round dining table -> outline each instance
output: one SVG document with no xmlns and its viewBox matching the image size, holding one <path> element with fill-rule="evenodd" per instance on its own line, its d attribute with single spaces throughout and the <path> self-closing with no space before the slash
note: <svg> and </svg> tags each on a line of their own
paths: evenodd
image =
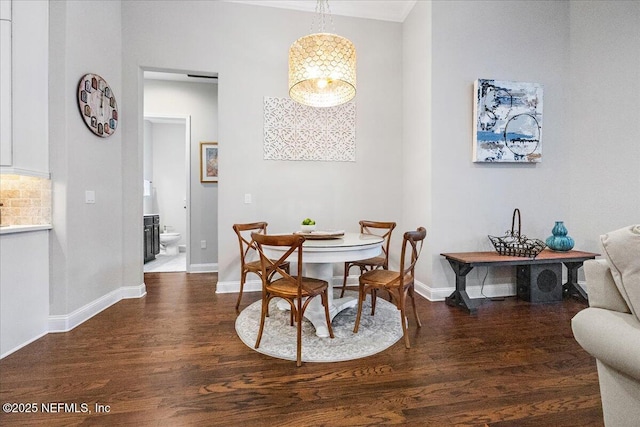
<svg viewBox="0 0 640 427">
<path fill-rule="evenodd" d="M 321 238 L 321 233 L 302 234 L 308 239 L 303 243 L 303 272 L 305 276 L 327 281 L 332 288 L 334 263 L 341 263 L 366 259 L 377 256 L 382 252 L 382 245 L 384 241 L 382 237 L 375 235 L 348 232 L 341 236 L 330 236 L 326 238 Z M 317 337 L 329 337 L 323 305 L 320 298 L 313 298 L 305 312 L 304 316 L 314 325 Z M 332 289 L 328 293 L 330 318 L 332 319 L 341 311 L 357 305 L 357 298 L 346 296 L 342 298 L 334 298 Z M 287 247 L 270 247 L 264 246 L 264 252 L 269 258 L 278 259 L 286 251 Z M 289 303 L 281 299 L 277 305 L 279 309 L 284 310 L 290 309 Z M 297 252 L 294 252 L 287 260 L 296 262 L 297 258 Z"/>
</svg>

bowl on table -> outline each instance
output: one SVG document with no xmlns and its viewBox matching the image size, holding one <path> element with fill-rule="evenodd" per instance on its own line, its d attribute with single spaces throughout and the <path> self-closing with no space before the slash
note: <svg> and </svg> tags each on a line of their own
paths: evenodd
<svg viewBox="0 0 640 427">
<path fill-rule="evenodd" d="M 305 233 L 310 233 L 316 229 L 316 225 L 314 224 L 312 225 L 302 225 L 300 226 L 300 230 Z"/>
</svg>

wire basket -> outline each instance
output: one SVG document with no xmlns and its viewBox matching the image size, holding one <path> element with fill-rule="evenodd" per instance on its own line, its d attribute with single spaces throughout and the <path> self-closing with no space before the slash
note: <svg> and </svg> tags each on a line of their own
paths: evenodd
<svg viewBox="0 0 640 427">
<path fill-rule="evenodd" d="M 538 239 L 530 239 L 521 234 L 521 221 L 520 212 L 517 207 L 513 213 L 511 230 L 506 231 L 505 236 L 500 237 L 488 235 L 489 238 L 499 255 L 524 257 L 535 258 L 547 246 L 544 242 Z M 516 214 L 518 221 L 518 231 L 515 230 L 515 226 Z"/>
</svg>

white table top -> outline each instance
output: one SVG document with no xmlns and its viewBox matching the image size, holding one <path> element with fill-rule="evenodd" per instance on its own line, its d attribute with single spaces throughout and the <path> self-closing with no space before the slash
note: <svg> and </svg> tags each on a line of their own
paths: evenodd
<svg viewBox="0 0 640 427">
<path fill-rule="evenodd" d="M 308 263 L 331 263 L 361 260 L 379 255 L 381 251 L 381 247 L 384 240 L 382 237 L 368 234 L 352 233 L 345 233 L 343 237 L 332 239 L 307 239 L 303 244 L 303 262 Z M 269 257 L 278 258 L 276 252 L 285 252 L 288 248 L 265 247 L 265 252 Z M 295 253 L 288 259 L 292 260 L 298 255 Z"/>
<path fill-rule="evenodd" d="M 321 239 L 308 239 L 304 242 L 303 247 L 310 250 L 320 250 L 324 249 L 337 250 L 354 247 L 375 246 L 383 242 L 383 238 L 379 236 L 368 234 L 364 234 L 347 232 L 341 238 Z"/>
</svg>

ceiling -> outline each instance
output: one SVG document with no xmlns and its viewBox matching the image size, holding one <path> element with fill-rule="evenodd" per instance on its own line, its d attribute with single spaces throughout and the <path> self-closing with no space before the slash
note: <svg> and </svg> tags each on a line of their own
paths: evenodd
<svg viewBox="0 0 640 427">
<path fill-rule="evenodd" d="M 403 22 L 406 17 L 413 7 L 417 0 L 329 0 L 329 7 L 332 14 L 338 15 L 373 19 L 396 22 Z M 280 8 L 311 12 L 315 12 L 316 6 L 316 0 L 223 0 L 230 2 L 248 4 L 259 6 Z M 212 83 L 216 84 L 218 79 L 195 77 L 189 77 L 183 74 L 146 71 L 144 75 L 145 79 L 172 80 L 190 82 Z"/>
<path fill-rule="evenodd" d="M 417 0 L 329 0 L 329 6 L 330 10 L 333 15 L 338 15 L 374 19 L 397 22 L 403 22 L 413 7 Z M 250 4 L 259 6 L 272 7 L 314 12 L 316 7 L 316 0 L 224 0 L 229 2 Z"/>
</svg>

